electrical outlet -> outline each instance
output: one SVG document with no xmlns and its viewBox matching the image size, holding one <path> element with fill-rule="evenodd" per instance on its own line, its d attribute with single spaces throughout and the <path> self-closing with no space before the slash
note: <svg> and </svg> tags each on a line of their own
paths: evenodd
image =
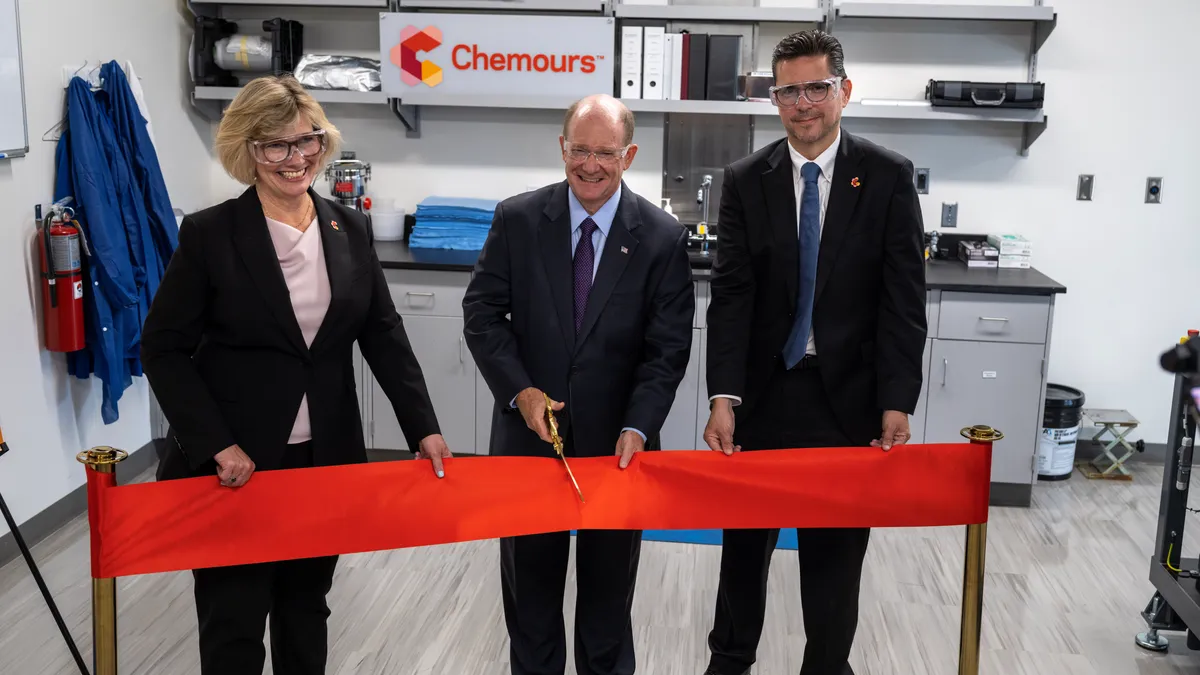
<svg viewBox="0 0 1200 675">
<path fill-rule="evenodd" d="M 1094 175 L 1086 174 L 1081 174 L 1078 179 L 1077 196 L 1077 200 L 1084 201 L 1091 201 L 1094 182 Z"/>
<path fill-rule="evenodd" d="M 927 168 L 918 168 L 915 172 L 915 187 L 918 194 L 928 194 L 929 190 L 929 186 L 930 170 Z"/>
<path fill-rule="evenodd" d="M 957 203 L 943 203 L 942 208 L 941 227 L 946 228 L 955 228 L 957 225 L 958 208 Z"/>
<path fill-rule="evenodd" d="M 1157 204 L 1161 203 L 1162 182 L 1162 177 L 1151 177 L 1147 179 L 1146 190 L 1145 203 L 1152 204 Z"/>
</svg>

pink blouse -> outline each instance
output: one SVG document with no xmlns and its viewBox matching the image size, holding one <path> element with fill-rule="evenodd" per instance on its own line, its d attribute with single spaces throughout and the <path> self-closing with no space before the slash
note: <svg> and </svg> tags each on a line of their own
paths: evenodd
<svg viewBox="0 0 1200 675">
<path fill-rule="evenodd" d="M 279 221 L 267 218 L 268 227 L 290 296 L 294 312 L 306 344 L 311 345 L 324 318 L 330 302 L 331 293 L 318 223 L 316 217 L 304 232 Z M 289 445 L 311 440 L 311 430 L 307 397 L 306 393 L 303 398 L 289 438 Z"/>
</svg>

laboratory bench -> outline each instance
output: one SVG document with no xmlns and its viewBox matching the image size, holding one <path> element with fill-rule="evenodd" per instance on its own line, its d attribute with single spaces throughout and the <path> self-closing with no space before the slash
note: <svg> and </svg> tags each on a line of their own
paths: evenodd
<svg viewBox="0 0 1200 675">
<path fill-rule="evenodd" d="M 1036 476 L 1036 460 L 1045 394 L 1055 298 L 1067 288 L 1036 270 L 969 269 L 959 261 L 929 261 L 926 265 L 926 314 L 929 328 L 924 352 L 922 392 L 911 422 L 914 443 L 964 442 L 959 433 L 963 427 L 981 423 L 1000 429 L 1005 435 L 993 448 L 992 504 L 1028 506 Z M 493 399 L 463 340 L 462 301 L 478 252 L 414 249 L 401 242 L 380 242 L 375 246 L 394 301 L 425 374 L 433 402 L 450 448 L 458 454 L 487 454 Z M 661 432 L 664 449 L 705 449 L 702 433 L 708 414 L 704 359 L 711 256 L 695 250 L 691 254 L 696 298 L 691 357 L 672 409 Z M 408 450 L 388 400 L 356 352 L 357 376 L 368 446 L 378 450 Z"/>
</svg>

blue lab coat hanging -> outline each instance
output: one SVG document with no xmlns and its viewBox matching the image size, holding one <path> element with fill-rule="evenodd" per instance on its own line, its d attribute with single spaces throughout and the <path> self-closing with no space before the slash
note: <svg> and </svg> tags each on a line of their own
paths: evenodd
<svg viewBox="0 0 1200 675">
<path fill-rule="evenodd" d="M 110 68 L 105 65 L 103 90 L 94 93 L 86 81 L 75 77 L 67 87 L 67 125 L 58 145 L 55 200 L 70 196 L 85 235 L 90 255 L 85 256 L 85 349 L 67 355 L 68 372 L 84 380 L 94 373 L 102 382 L 101 416 L 106 425 L 119 419 L 118 402 L 134 377 L 142 374 L 139 356 L 141 328 L 151 300 L 177 242 L 175 223 L 159 165 L 126 79 Z M 163 211 L 171 217 L 165 223 Z"/>
</svg>

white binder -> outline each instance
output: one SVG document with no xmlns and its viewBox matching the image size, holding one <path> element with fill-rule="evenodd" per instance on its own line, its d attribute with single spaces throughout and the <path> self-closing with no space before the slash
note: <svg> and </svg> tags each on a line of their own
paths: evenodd
<svg viewBox="0 0 1200 675">
<path fill-rule="evenodd" d="M 631 99 L 637 99 L 642 98 L 642 68 L 643 46 L 643 26 L 622 26 L 621 77 L 620 98 Z"/>
<path fill-rule="evenodd" d="M 647 99 L 655 99 L 660 100 L 665 98 L 664 80 L 665 74 L 664 67 L 665 45 L 665 29 L 661 27 L 648 26 L 644 28 L 642 91 L 642 98 Z"/>
</svg>

